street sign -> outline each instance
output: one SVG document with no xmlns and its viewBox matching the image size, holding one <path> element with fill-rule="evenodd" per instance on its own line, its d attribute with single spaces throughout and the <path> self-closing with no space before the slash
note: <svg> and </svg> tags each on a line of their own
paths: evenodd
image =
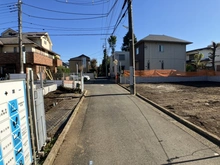
<svg viewBox="0 0 220 165">
<path fill-rule="evenodd" d="M 23 165 L 29 165 L 33 162 L 32 157 L 31 143 L 29 126 L 28 117 L 28 112 L 26 94 L 26 88 L 25 81 L 1 81 L 0 84 L 0 142 L 0 165 L 16 165 L 14 164 Z"/>
</svg>

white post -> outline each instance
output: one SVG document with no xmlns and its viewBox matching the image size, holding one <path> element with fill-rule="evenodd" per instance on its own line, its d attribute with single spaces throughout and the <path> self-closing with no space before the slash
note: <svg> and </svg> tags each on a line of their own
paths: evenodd
<svg viewBox="0 0 220 165">
<path fill-rule="evenodd" d="M 78 72 L 78 64 L 76 64 L 76 68 L 77 80 L 78 82 L 78 75 L 79 77 Z"/>
</svg>

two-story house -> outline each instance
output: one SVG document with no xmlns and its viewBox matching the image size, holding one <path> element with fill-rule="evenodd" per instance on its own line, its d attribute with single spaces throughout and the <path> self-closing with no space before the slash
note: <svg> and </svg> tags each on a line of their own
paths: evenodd
<svg viewBox="0 0 220 165">
<path fill-rule="evenodd" d="M 40 71 L 45 73 L 49 70 L 53 73 L 57 73 L 57 66 L 62 66 L 62 62 L 60 58 L 60 55 L 52 51 L 52 42 L 47 32 L 29 32 L 27 33 L 23 33 L 22 36 L 22 49 L 24 58 L 24 73 L 26 73 L 26 68 L 32 68 L 34 73 L 34 78 L 37 79 Z M 20 73 L 20 65 L 19 44 L 18 33 L 12 29 L 9 28 L 3 32 L 2 33 L 0 39 L 0 77 L 7 73 Z"/>
<path fill-rule="evenodd" d="M 187 54 L 187 61 L 189 61 L 189 63 L 194 60 L 195 53 L 196 54 L 203 54 L 204 56 L 202 60 L 200 61 L 203 62 L 203 60 L 206 64 L 206 68 L 207 67 L 211 68 L 212 64 L 211 63 L 211 59 L 210 61 L 209 57 L 212 52 L 211 45 L 208 46 L 203 48 L 202 48 L 191 50 L 190 50 L 186 52 Z M 217 47 L 216 51 L 215 64 L 215 69 L 216 71 L 220 71 L 220 47 Z"/>
<path fill-rule="evenodd" d="M 192 42 L 187 41 L 180 39 L 164 35 L 148 35 L 148 36 L 142 39 L 135 44 L 135 56 L 136 70 L 143 70 L 164 69 L 174 69 L 180 71 L 185 71 L 186 61 L 186 46 L 187 44 L 191 44 Z"/>
<path fill-rule="evenodd" d="M 72 58 L 69 60 L 69 68 L 71 73 L 76 73 L 78 68 L 79 73 L 81 71 L 83 71 L 83 73 L 85 73 L 89 72 L 91 68 L 90 63 L 90 57 L 87 56 L 83 54 L 82 55 Z"/>
<path fill-rule="evenodd" d="M 111 77 L 113 77 L 117 74 L 122 72 L 124 70 L 129 70 L 130 62 L 130 53 L 125 51 L 115 51 L 113 55 L 111 55 L 110 60 L 110 73 Z"/>
</svg>

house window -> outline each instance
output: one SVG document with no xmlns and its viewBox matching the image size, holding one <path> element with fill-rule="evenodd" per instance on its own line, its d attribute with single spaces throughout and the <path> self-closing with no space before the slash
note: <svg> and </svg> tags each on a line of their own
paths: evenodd
<svg viewBox="0 0 220 165">
<path fill-rule="evenodd" d="M 47 41 L 44 41 L 45 46 L 47 43 Z"/>
<path fill-rule="evenodd" d="M 189 55 L 189 60 L 194 60 L 194 53 L 193 55 Z"/>
<path fill-rule="evenodd" d="M 162 59 L 161 64 L 161 69 L 164 69 L 164 63 Z"/>
<path fill-rule="evenodd" d="M 136 55 L 140 54 L 139 53 L 139 47 L 137 47 L 136 50 Z"/>
<path fill-rule="evenodd" d="M 159 52 L 164 52 L 164 46 L 163 45 L 159 45 L 158 48 L 159 48 Z"/>
<path fill-rule="evenodd" d="M 125 59 L 125 55 L 123 54 L 119 54 L 119 61 L 124 61 Z"/>
<path fill-rule="evenodd" d="M 23 52 L 27 51 L 25 50 L 25 46 L 23 46 L 22 49 Z"/>
<path fill-rule="evenodd" d="M 17 53 L 17 47 L 14 47 L 14 53 Z"/>
</svg>

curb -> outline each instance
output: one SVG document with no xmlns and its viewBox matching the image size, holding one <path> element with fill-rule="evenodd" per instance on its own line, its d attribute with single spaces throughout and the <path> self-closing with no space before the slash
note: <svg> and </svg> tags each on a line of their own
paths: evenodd
<svg viewBox="0 0 220 165">
<path fill-rule="evenodd" d="M 79 108 L 81 105 L 84 99 L 87 92 L 88 91 L 85 91 L 80 100 L 77 104 L 77 105 L 68 121 L 63 130 L 59 136 L 57 140 L 51 150 L 43 164 L 44 165 L 53 165 L 53 163 L 60 148 L 60 147 L 62 144 L 66 136 L 66 135 L 68 132 L 73 121 L 79 110 Z"/>
<path fill-rule="evenodd" d="M 177 121 L 194 131 L 204 137 L 212 142 L 218 146 L 220 146 L 220 138 L 213 134 L 190 122 L 186 120 L 180 116 L 159 105 L 156 103 L 146 98 L 138 93 L 135 95 L 140 98 L 150 104 L 155 107 L 159 110 L 171 117 L 175 119 Z M 125 89 L 129 91 L 130 90 L 125 87 L 119 84 L 118 85 Z"/>
</svg>

